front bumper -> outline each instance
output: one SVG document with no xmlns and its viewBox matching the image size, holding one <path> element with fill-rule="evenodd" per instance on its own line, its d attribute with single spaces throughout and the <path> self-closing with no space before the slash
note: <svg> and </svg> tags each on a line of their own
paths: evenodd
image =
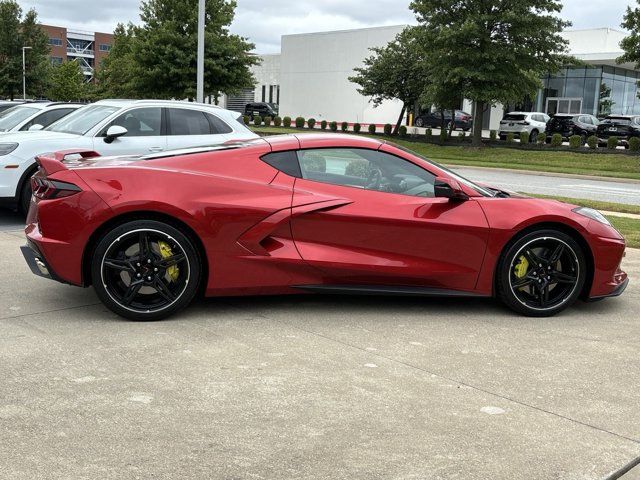
<svg viewBox="0 0 640 480">
<path fill-rule="evenodd" d="M 608 294 L 590 297 L 588 301 L 594 301 L 606 298 L 617 297 L 623 294 L 627 287 L 629 283 L 629 278 L 624 273 L 625 279 L 621 282 Z"/>
</svg>

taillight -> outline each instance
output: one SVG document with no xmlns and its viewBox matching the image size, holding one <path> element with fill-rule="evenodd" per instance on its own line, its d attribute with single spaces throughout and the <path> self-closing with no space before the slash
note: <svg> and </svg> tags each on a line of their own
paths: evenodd
<svg viewBox="0 0 640 480">
<path fill-rule="evenodd" d="M 33 176 L 31 179 L 31 185 L 34 196 L 40 199 L 52 199 L 68 197 L 80 192 L 81 190 L 78 186 L 70 183 Z"/>
</svg>

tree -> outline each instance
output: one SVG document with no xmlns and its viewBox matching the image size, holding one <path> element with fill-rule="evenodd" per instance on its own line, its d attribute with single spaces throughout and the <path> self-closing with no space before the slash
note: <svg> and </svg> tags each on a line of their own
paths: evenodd
<svg viewBox="0 0 640 480">
<path fill-rule="evenodd" d="M 634 63 L 637 69 L 640 67 L 640 7 L 632 8 L 628 6 L 621 25 L 625 30 L 629 31 L 629 35 L 624 38 L 620 44 L 624 54 L 617 59 L 617 63 Z M 602 111 L 606 112 L 606 107 L 613 106 L 606 104 Z M 603 96 L 601 91 L 601 105 Z M 640 6 L 640 0 L 637 2 Z M 640 97 L 640 93 L 637 95 Z"/>
<path fill-rule="evenodd" d="M 474 116 L 473 145 L 482 145 L 483 108 L 488 104 L 516 102 L 541 87 L 541 77 L 548 72 L 555 72 L 563 66 L 573 63 L 574 59 L 566 55 L 567 43 L 560 35 L 561 31 L 571 25 L 556 16 L 563 8 L 559 0 L 413 0 L 410 7 L 416 14 L 425 48 L 429 52 L 428 61 L 430 72 L 441 72 L 449 85 L 459 85 L 463 96 L 474 101 Z"/>
<path fill-rule="evenodd" d="M 143 25 L 136 29 L 131 48 L 136 67 L 135 89 L 147 96 L 162 98 L 192 98 L 196 96 L 197 38 L 197 3 L 193 0 L 143 0 L 141 7 L 141 18 Z M 254 80 L 249 67 L 258 63 L 259 58 L 248 53 L 255 47 L 244 38 L 229 33 L 228 28 L 234 17 L 236 2 L 232 0 L 207 0 L 206 5 L 205 57 L 205 74 L 204 85 L 205 95 L 212 95 L 217 98 L 220 92 L 233 93 L 254 86 Z"/>
<path fill-rule="evenodd" d="M 22 10 L 14 0 L 0 0 L 0 95 L 6 96 L 12 99 L 18 94 L 22 92 L 22 47 L 30 45 L 31 49 L 26 51 L 26 78 L 27 90 L 29 94 L 38 96 L 43 93 L 47 82 L 46 74 L 48 70 L 48 57 L 49 49 L 47 36 L 38 24 L 36 10 L 29 10 L 23 18 Z"/>
<path fill-rule="evenodd" d="M 115 28 L 112 47 L 108 55 L 97 69 L 96 78 L 95 94 L 97 98 L 141 98 L 145 96 L 143 92 L 137 91 L 136 80 L 139 74 L 139 68 L 133 55 L 132 46 L 135 40 L 135 31 L 136 27 L 131 24 L 126 25 L 120 24 Z"/>
<path fill-rule="evenodd" d="M 415 106 L 423 91 L 426 80 L 422 55 L 422 50 L 416 38 L 416 31 L 414 27 L 408 27 L 386 46 L 371 49 L 374 54 L 364 60 L 364 66 L 353 70 L 358 74 L 348 79 L 359 86 L 358 91 L 362 96 L 371 97 L 371 101 L 376 107 L 386 100 L 400 100 L 403 106 L 393 133 L 398 133 L 403 118 L 407 110 Z"/>
<path fill-rule="evenodd" d="M 78 62 L 74 60 L 66 62 L 51 68 L 50 81 L 50 86 L 47 92 L 48 98 L 55 101 L 75 101 L 85 99 L 85 85 L 84 76 Z"/>
</svg>

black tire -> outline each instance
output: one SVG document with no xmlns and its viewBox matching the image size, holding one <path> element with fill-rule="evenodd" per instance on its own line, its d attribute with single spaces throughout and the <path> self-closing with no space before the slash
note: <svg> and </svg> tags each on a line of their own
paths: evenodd
<svg viewBox="0 0 640 480">
<path fill-rule="evenodd" d="M 535 129 L 531 131 L 529 140 L 531 144 L 532 143 L 537 143 L 538 139 L 539 133 L 537 129 Z"/>
<path fill-rule="evenodd" d="M 420 128 L 424 127 L 424 120 L 422 118 L 418 117 L 415 121 L 415 125 Z"/>
<path fill-rule="evenodd" d="M 101 301 L 113 312 L 130 320 L 143 321 L 151 321 L 163 319 L 187 307 L 196 296 L 201 278 L 202 267 L 200 255 L 190 239 L 179 230 L 165 223 L 152 220 L 135 220 L 116 227 L 103 236 L 94 250 L 91 261 L 91 272 L 94 288 Z"/>
<path fill-rule="evenodd" d="M 450 121 L 447 125 L 447 130 L 451 130 L 455 131 L 456 129 L 457 128 L 455 123 Z"/>
<path fill-rule="evenodd" d="M 586 133 L 582 133 L 580 136 L 581 140 L 581 145 L 584 146 L 587 142 L 587 138 L 588 138 Z"/>
<path fill-rule="evenodd" d="M 498 265 L 496 283 L 498 298 L 511 309 L 521 314 L 532 317 L 546 317 L 555 315 L 573 304 L 580 297 L 587 275 L 587 266 L 584 253 L 578 243 L 570 236 L 560 231 L 549 229 L 541 229 L 529 233 L 516 239 L 505 249 Z"/>
<path fill-rule="evenodd" d="M 18 205 L 20 212 L 26 215 L 28 212 L 30 207 L 32 194 L 31 181 L 30 181 L 32 174 L 28 174 L 26 178 L 20 192 L 19 201 L 19 205 Z"/>
</svg>

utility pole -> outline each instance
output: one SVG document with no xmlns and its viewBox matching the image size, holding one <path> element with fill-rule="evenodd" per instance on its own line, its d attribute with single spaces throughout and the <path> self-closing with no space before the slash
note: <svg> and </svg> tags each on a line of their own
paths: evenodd
<svg viewBox="0 0 640 480">
<path fill-rule="evenodd" d="M 204 103 L 204 74 L 205 26 L 205 0 L 199 0 L 198 9 L 198 34 L 197 57 L 197 88 L 196 101 L 200 103 Z"/>
<path fill-rule="evenodd" d="M 26 59 L 25 54 L 26 50 L 29 50 L 33 48 L 29 46 L 23 46 L 22 49 L 22 55 L 23 77 L 23 100 L 26 100 Z"/>
</svg>

